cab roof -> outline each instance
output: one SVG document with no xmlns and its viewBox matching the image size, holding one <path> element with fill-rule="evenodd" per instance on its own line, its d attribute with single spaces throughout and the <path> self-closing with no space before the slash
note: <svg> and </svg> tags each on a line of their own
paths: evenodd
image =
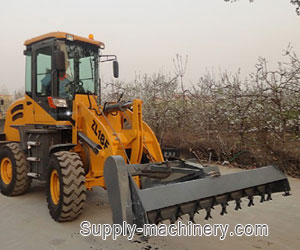
<svg viewBox="0 0 300 250">
<path fill-rule="evenodd" d="M 24 44 L 26 46 L 30 45 L 37 42 L 50 38 L 54 38 L 70 40 L 74 40 L 85 42 L 90 44 L 95 45 L 103 49 L 105 45 L 102 42 L 93 40 L 93 39 L 82 37 L 68 33 L 62 32 L 52 32 L 42 35 L 36 37 L 25 41 Z"/>
</svg>

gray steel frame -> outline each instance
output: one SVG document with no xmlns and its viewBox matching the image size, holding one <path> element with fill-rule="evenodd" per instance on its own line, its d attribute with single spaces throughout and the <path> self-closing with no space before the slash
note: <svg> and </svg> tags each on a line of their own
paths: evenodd
<svg viewBox="0 0 300 250">
<path fill-rule="evenodd" d="M 219 176 L 212 177 L 207 175 L 209 167 L 203 167 L 199 164 L 197 169 L 197 164 L 193 163 L 194 171 L 206 169 L 196 180 L 191 180 L 169 183 L 158 186 L 154 186 L 143 189 L 139 189 L 133 179 L 132 175 L 141 173 L 141 170 L 149 167 L 149 164 L 126 165 L 124 159 L 120 156 L 112 156 L 107 158 L 104 168 L 104 174 L 107 190 L 113 213 L 113 222 L 116 224 L 121 224 L 125 221 L 136 224 L 141 227 L 146 223 L 156 223 L 165 219 L 176 219 L 181 215 L 189 213 L 192 219 L 195 212 L 201 209 L 205 209 L 208 213 L 207 218 L 210 218 L 210 209 L 215 205 L 220 204 L 226 213 L 227 202 L 231 200 L 235 200 L 237 205 L 236 210 L 240 208 L 240 198 L 248 196 L 252 202 L 253 195 L 261 195 L 264 202 L 264 195 L 268 194 L 270 198 L 271 193 L 283 191 L 287 193 L 290 189 L 288 181 L 284 174 L 276 167 L 270 166 Z M 171 216 L 162 216 L 162 213 L 170 213 L 176 213 Z M 212 167 L 213 172 L 218 168 Z"/>
</svg>

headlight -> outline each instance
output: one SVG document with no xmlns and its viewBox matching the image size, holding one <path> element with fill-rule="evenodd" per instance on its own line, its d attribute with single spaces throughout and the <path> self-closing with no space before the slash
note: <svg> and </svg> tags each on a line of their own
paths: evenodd
<svg viewBox="0 0 300 250">
<path fill-rule="evenodd" d="M 66 99 L 60 98 L 54 98 L 50 96 L 48 98 L 48 103 L 51 108 L 55 108 L 60 107 L 66 108 L 68 107 Z"/>
</svg>

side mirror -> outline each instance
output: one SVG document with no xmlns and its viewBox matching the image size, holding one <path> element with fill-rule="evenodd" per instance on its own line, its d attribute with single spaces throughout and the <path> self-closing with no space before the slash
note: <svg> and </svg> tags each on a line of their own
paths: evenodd
<svg viewBox="0 0 300 250">
<path fill-rule="evenodd" d="M 62 72 L 64 72 L 66 70 L 65 65 L 65 56 L 64 52 L 59 50 L 55 50 L 54 53 L 54 58 L 55 70 Z"/>
<path fill-rule="evenodd" d="M 0 105 L 4 105 L 4 100 L 2 98 L 0 101 Z"/>
<path fill-rule="evenodd" d="M 114 60 L 113 63 L 113 74 L 115 78 L 118 78 L 119 76 L 119 66 L 118 61 Z"/>
</svg>

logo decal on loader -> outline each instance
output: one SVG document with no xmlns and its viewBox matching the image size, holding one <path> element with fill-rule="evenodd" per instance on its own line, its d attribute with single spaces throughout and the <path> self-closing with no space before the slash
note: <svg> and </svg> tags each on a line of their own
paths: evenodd
<svg viewBox="0 0 300 250">
<path fill-rule="evenodd" d="M 98 129 L 98 126 L 95 120 L 93 120 L 93 123 L 91 127 L 94 133 L 98 138 L 101 148 L 101 150 L 103 146 L 105 150 L 107 147 L 108 149 L 109 143 L 109 142 L 105 137 L 105 135 L 100 131 L 102 130 Z"/>
</svg>

